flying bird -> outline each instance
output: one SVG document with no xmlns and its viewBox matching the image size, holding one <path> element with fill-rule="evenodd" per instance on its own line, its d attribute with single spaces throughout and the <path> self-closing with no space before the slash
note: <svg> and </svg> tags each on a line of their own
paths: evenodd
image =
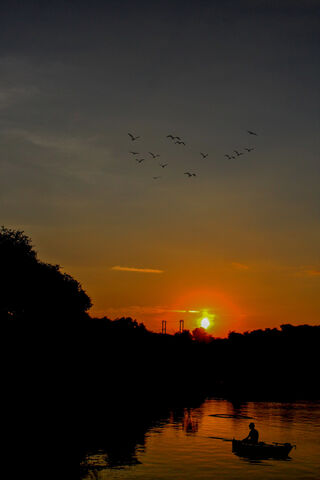
<svg viewBox="0 0 320 480">
<path fill-rule="evenodd" d="M 161 178 L 161 176 L 156 176 L 152 178 L 155 180 Z"/>
<path fill-rule="evenodd" d="M 170 134 L 165 138 L 171 138 L 173 140 L 177 140 L 181 141 L 181 137 L 177 136 L 172 136 L 174 135 Z"/>
<path fill-rule="evenodd" d="M 186 143 L 183 141 L 179 141 L 179 140 L 174 143 L 176 144 L 183 144 L 185 147 Z"/>
<path fill-rule="evenodd" d="M 167 163 L 165 164 L 158 164 L 163 168 L 164 168 L 169 164 Z"/>
<path fill-rule="evenodd" d="M 158 157 L 160 157 L 160 155 L 159 154 L 155 154 L 151 152 L 148 152 L 154 159 Z"/>
<path fill-rule="evenodd" d="M 205 154 L 201 152 L 200 153 L 204 159 L 205 158 L 209 155 L 207 154 Z"/>
<path fill-rule="evenodd" d="M 247 133 L 249 133 L 249 134 L 257 136 L 258 134 L 252 131 L 249 131 L 248 129 Z"/>
<path fill-rule="evenodd" d="M 234 152 L 235 152 L 237 156 L 243 155 L 243 152 L 241 152 L 239 153 L 238 151 L 234 150 Z"/>
<path fill-rule="evenodd" d="M 137 152 L 132 151 L 128 152 L 134 155 L 138 155 L 140 153 L 138 152 Z"/>
<path fill-rule="evenodd" d="M 223 155 L 229 159 L 233 158 L 229 155 L 227 154 Z"/>
<path fill-rule="evenodd" d="M 253 146 L 252 148 L 245 148 L 245 150 L 247 150 L 248 152 L 252 152 L 250 151 L 254 150 Z"/>
<path fill-rule="evenodd" d="M 139 138 L 141 137 L 139 136 L 134 136 L 133 134 L 129 133 L 128 134 L 132 141 L 134 141 Z"/>
<path fill-rule="evenodd" d="M 137 162 L 140 163 L 144 161 L 146 159 L 141 158 L 143 159 L 136 159 Z"/>
<path fill-rule="evenodd" d="M 188 172 L 184 172 L 185 175 L 188 175 L 189 178 L 193 176 L 197 176 L 196 175 L 195 173 Z"/>
</svg>

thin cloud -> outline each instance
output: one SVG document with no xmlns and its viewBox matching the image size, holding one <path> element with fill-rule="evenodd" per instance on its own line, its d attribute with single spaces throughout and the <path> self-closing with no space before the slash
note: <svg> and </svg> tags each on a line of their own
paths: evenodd
<svg viewBox="0 0 320 480">
<path fill-rule="evenodd" d="M 320 277 L 320 270 L 318 267 L 308 266 L 306 267 L 301 267 L 292 271 L 292 275 L 295 277 L 306 278 L 310 277 L 312 278 L 316 277 Z"/>
<path fill-rule="evenodd" d="M 181 310 L 175 309 L 177 310 L 172 310 L 168 309 L 170 310 L 163 310 L 165 311 L 173 313 L 200 313 L 200 311 L 198 310 Z"/>
<path fill-rule="evenodd" d="M 125 267 L 118 266 L 113 266 L 110 270 L 121 271 L 135 272 L 142 273 L 150 273 L 159 274 L 163 273 L 163 270 L 146 268 Z"/>
<path fill-rule="evenodd" d="M 1 133 L 11 136 L 21 138 L 27 142 L 39 147 L 42 147 L 51 149 L 51 148 L 64 151 L 68 150 L 69 151 L 79 152 L 83 148 L 86 146 L 86 143 L 80 138 L 48 134 L 34 132 L 27 130 L 23 129 L 19 129 L 9 128 L 11 129 L 6 129 Z"/>
<path fill-rule="evenodd" d="M 103 309 L 93 309 L 94 315 L 99 316 L 108 316 L 108 318 L 119 318 L 125 316 L 130 316 L 135 318 L 139 318 L 147 315 L 152 316 L 156 315 L 156 316 L 173 313 L 198 314 L 201 312 L 198 310 L 176 309 L 169 306 L 155 305 L 156 306 L 146 305 L 130 305 L 123 307 L 114 307 L 110 306 Z M 171 319 L 166 321 L 172 321 Z"/>
<path fill-rule="evenodd" d="M 237 262 L 233 262 L 230 264 L 234 267 L 233 268 L 240 270 L 248 270 L 249 268 L 249 266 L 248 265 Z"/>
<path fill-rule="evenodd" d="M 305 270 L 304 273 L 306 276 L 316 277 L 314 276 L 320 276 L 320 270 L 315 269 L 311 269 L 309 270 Z"/>
</svg>

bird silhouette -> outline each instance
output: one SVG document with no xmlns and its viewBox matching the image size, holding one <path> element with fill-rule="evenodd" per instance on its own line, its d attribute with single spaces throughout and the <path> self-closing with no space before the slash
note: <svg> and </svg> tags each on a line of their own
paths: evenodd
<svg viewBox="0 0 320 480">
<path fill-rule="evenodd" d="M 179 141 L 179 140 L 174 143 L 176 144 L 183 144 L 185 147 L 186 143 L 183 141 Z"/>
<path fill-rule="evenodd" d="M 201 152 L 200 153 L 204 159 L 205 158 L 209 155 L 207 154 L 205 154 Z"/>
<path fill-rule="evenodd" d="M 134 155 L 138 155 L 140 153 L 138 152 L 137 152 L 132 151 L 128 152 Z"/>
<path fill-rule="evenodd" d="M 188 172 L 184 172 L 185 175 L 188 175 L 189 178 L 193 176 L 197 176 L 196 175 L 195 173 Z"/>
<path fill-rule="evenodd" d="M 167 163 L 165 164 L 158 164 L 163 168 L 164 168 L 169 164 Z"/>
<path fill-rule="evenodd" d="M 134 136 L 133 134 L 129 133 L 128 134 L 132 141 L 134 141 L 139 138 L 141 137 L 139 136 Z"/>
<path fill-rule="evenodd" d="M 229 155 L 227 154 L 223 155 L 229 159 L 233 158 Z"/>
<path fill-rule="evenodd" d="M 239 156 L 243 154 L 243 153 L 240 152 L 240 153 L 236 150 L 233 151 L 237 154 L 235 155 Z"/>
<path fill-rule="evenodd" d="M 173 134 L 170 134 L 165 137 L 167 138 L 171 138 L 174 142 L 174 140 L 178 140 L 181 141 L 181 137 L 172 135 Z"/>
<path fill-rule="evenodd" d="M 151 152 L 148 152 L 154 159 L 158 157 L 160 157 L 160 155 L 159 154 L 155 154 Z"/>
<path fill-rule="evenodd" d="M 152 178 L 155 180 L 161 178 L 161 176 L 156 176 Z"/>
<path fill-rule="evenodd" d="M 249 134 L 257 136 L 258 134 L 252 131 L 249 131 L 248 129 L 247 133 L 249 133 Z"/>
<path fill-rule="evenodd" d="M 136 159 L 136 162 L 140 163 L 144 161 L 146 159 L 141 158 L 143 159 Z"/>
<path fill-rule="evenodd" d="M 255 149 L 253 147 L 251 148 L 246 148 L 245 146 L 245 150 L 248 150 L 246 151 L 250 152 Z"/>
</svg>

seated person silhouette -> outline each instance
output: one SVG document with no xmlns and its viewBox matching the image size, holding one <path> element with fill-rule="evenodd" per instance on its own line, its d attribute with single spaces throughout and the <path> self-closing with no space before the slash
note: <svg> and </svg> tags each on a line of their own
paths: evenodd
<svg viewBox="0 0 320 480">
<path fill-rule="evenodd" d="M 241 441 L 248 443 L 256 444 L 258 443 L 259 435 L 258 431 L 255 429 L 255 425 L 254 423 L 250 423 L 249 425 L 250 431 L 248 436 Z"/>
</svg>

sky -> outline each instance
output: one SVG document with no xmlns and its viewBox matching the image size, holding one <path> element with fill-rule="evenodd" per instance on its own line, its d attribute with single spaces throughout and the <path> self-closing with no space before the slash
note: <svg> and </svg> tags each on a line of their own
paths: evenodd
<svg viewBox="0 0 320 480">
<path fill-rule="evenodd" d="M 23 231 L 31 238 L 41 260 L 56 264 L 79 281 L 92 300 L 91 316 L 131 316 L 154 331 L 161 331 L 162 321 L 167 320 L 167 332 L 178 331 L 180 318 L 187 329 L 194 330 L 205 316 L 210 320 L 209 334 L 225 337 L 229 332 L 278 327 L 282 324 L 320 324 L 320 158 L 320 88 L 320 2 L 311 0 L 143 1 L 18 2 L 14 0 L 0 3 L 0 224 Z M 170 134 L 181 138 L 183 145 L 166 136 Z M 132 142 L 128 132 L 140 137 Z M 149 152 L 160 155 L 154 159 Z"/>
</svg>

